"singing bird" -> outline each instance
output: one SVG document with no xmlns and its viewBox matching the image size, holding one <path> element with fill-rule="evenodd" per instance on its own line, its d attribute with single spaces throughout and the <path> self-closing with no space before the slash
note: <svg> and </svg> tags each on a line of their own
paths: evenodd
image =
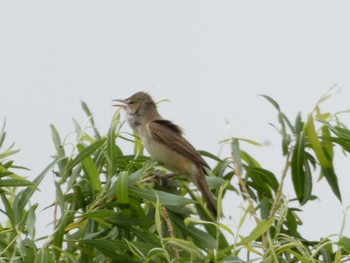
<svg viewBox="0 0 350 263">
<path fill-rule="evenodd" d="M 162 118 L 157 109 L 157 105 L 149 94 L 144 92 L 138 92 L 127 99 L 119 100 L 121 99 L 114 100 L 122 103 L 122 105 L 114 105 L 125 108 L 128 122 L 132 129 L 138 133 L 146 149 L 152 158 L 177 174 L 183 174 L 189 177 L 198 187 L 207 204 L 208 208 L 215 217 L 217 216 L 217 206 L 216 201 L 208 186 L 205 173 L 204 167 L 209 167 L 206 162 L 192 145 L 183 137 L 181 128 L 170 121 Z"/>
</svg>

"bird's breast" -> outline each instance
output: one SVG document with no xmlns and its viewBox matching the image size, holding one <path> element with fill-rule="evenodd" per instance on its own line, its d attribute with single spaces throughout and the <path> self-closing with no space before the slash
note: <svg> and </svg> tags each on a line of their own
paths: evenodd
<svg viewBox="0 0 350 263">
<path fill-rule="evenodd" d="M 156 140 L 149 131 L 145 130 L 138 132 L 144 145 L 146 149 L 152 158 L 153 159 L 162 164 L 167 168 L 173 171 L 182 173 L 191 174 L 194 168 L 194 163 L 184 156 L 180 154 L 174 149 L 172 149 L 171 145 L 162 143 Z"/>
</svg>

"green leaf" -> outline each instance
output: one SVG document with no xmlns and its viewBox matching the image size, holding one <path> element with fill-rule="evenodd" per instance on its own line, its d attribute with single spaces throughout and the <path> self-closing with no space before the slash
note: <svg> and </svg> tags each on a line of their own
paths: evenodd
<svg viewBox="0 0 350 263">
<path fill-rule="evenodd" d="M 269 101 L 279 112 L 280 110 L 280 108 L 278 103 L 270 97 L 266 95 L 259 95 Z"/>
<path fill-rule="evenodd" d="M 326 153 L 323 147 L 320 142 L 313 123 L 312 114 L 309 114 L 307 123 L 306 128 L 307 134 L 312 147 L 320 164 L 322 173 L 325 177 L 333 192 L 340 201 L 342 201 L 341 195 L 336 174 L 333 167 L 333 163 L 331 157 L 326 155 Z"/>
<path fill-rule="evenodd" d="M 207 151 L 201 150 L 198 151 L 200 154 L 201 155 L 205 157 L 207 157 L 214 160 L 218 162 L 222 162 L 222 160 L 220 158 L 213 154 Z"/>
<path fill-rule="evenodd" d="M 321 167 L 325 168 L 329 168 L 332 167 L 332 163 L 326 156 L 323 149 L 321 144 L 318 138 L 318 135 L 315 129 L 313 120 L 311 112 L 308 116 L 308 120 L 306 126 L 306 133 L 308 137 L 312 147 L 320 163 Z"/>
<path fill-rule="evenodd" d="M 275 219 L 276 218 L 272 218 L 268 219 L 265 219 L 261 220 L 251 233 L 246 237 L 242 239 L 239 243 L 239 245 L 246 245 L 253 241 L 257 240 L 258 238 L 270 228 L 273 223 Z"/>
<path fill-rule="evenodd" d="M 231 153 L 234 163 L 236 170 L 237 168 L 237 173 L 242 174 L 242 167 L 241 156 L 239 144 L 239 140 L 236 138 L 232 138 L 231 141 Z"/>
<path fill-rule="evenodd" d="M 82 160 L 83 167 L 86 174 L 88 180 L 91 184 L 93 189 L 97 192 L 101 192 L 102 190 L 102 188 L 99 176 L 99 172 L 91 156 L 88 156 L 83 159 Z M 84 148 L 84 146 L 80 144 L 77 145 L 80 153 L 82 152 L 87 148 Z"/>
<path fill-rule="evenodd" d="M 342 201 L 342 199 L 338 183 L 337 175 L 336 175 L 333 167 L 329 167 L 331 168 L 322 168 L 321 171 L 324 176 L 325 177 L 333 192 L 339 200 L 341 203 Z"/>
<path fill-rule="evenodd" d="M 6 214 L 9 219 L 12 226 L 13 228 L 16 224 L 14 211 L 11 205 L 10 201 L 9 201 L 4 193 L 0 191 L 0 195 L 3 205 L 4 205 Z"/>
<path fill-rule="evenodd" d="M 195 203 L 195 201 L 186 198 L 181 196 L 168 193 L 152 189 L 147 189 L 132 187 L 130 187 L 129 190 L 131 193 L 140 198 L 142 198 L 148 200 L 152 202 L 156 202 L 159 200 L 160 203 L 164 205 L 171 206 L 183 206 L 189 204 Z"/>
<path fill-rule="evenodd" d="M 301 205 L 304 205 L 307 201 L 312 200 L 312 186 L 313 186 L 311 169 L 310 168 L 309 163 L 306 159 L 304 162 L 305 172 L 305 178 L 304 195 L 303 199 L 301 203 Z"/>
<path fill-rule="evenodd" d="M 300 203 L 303 204 L 304 202 L 305 187 L 306 187 L 305 183 L 307 180 L 306 181 L 306 176 L 304 168 L 305 160 L 306 162 L 305 155 L 305 138 L 304 133 L 305 132 L 301 131 L 298 136 L 297 139 L 293 152 L 291 163 L 292 183 L 293 181 L 294 190 Z"/>
<path fill-rule="evenodd" d="M 95 239 L 97 240 L 91 239 L 88 239 L 84 240 L 80 240 L 79 243 L 83 245 L 90 245 L 101 252 L 101 253 L 110 258 L 113 259 L 113 262 L 118 262 L 133 263 L 134 261 L 133 259 L 124 252 L 128 249 L 128 245 L 123 241 L 117 240 Z"/>
<path fill-rule="evenodd" d="M 36 247 L 34 243 L 31 239 L 27 238 L 26 238 L 21 241 L 21 248 L 25 255 L 24 258 L 24 263 L 30 263 L 34 262 L 34 261 L 36 254 Z"/>
<path fill-rule="evenodd" d="M 247 166 L 245 167 L 246 171 L 250 174 L 248 175 L 251 176 L 260 184 L 262 184 L 266 185 L 275 191 L 277 191 L 279 185 L 278 181 L 275 176 L 272 172 L 262 168 L 258 167 L 251 167 Z"/>
<path fill-rule="evenodd" d="M 213 236 L 202 230 L 197 228 L 192 224 L 186 224 L 185 226 L 183 219 L 181 219 L 177 216 L 175 215 L 171 217 L 171 219 L 174 224 L 174 225 L 178 227 L 180 231 L 178 232 L 185 234 L 185 235 L 191 238 L 196 245 L 203 249 L 208 249 L 208 248 L 212 249 L 216 248 L 216 241 Z"/>
<path fill-rule="evenodd" d="M 52 259 L 52 255 L 51 250 L 50 252 L 48 248 L 40 248 L 39 250 L 38 248 L 36 259 L 35 258 L 35 263 L 52 263 L 55 261 Z"/>
<path fill-rule="evenodd" d="M 50 171 L 54 165 L 58 162 L 56 159 L 55 161 L 48 165 L 33 181 L 34 186 L 30 186 L 25 189 L 21 191 L 16 195 L 14 200 L 13 202 L 13 206 L 15 214 L 16 221 L 18 222 L 22 219 L 22 215 L 25 207 L 34 193 L 38 188 L 39 185 L 48 171 Z"/>
<path fill-rule="evenodd" d="M 128 181 L 128 173 L 126 172 L 122 172 L 118 175 L 117 186 L 117 192 L 116 194 L 117 198 L 117 202 L 121 204 L 129 204 L 129 200 Z"/>
<path fill-rule="evenodd" d="M 1 179 L 0 182 L 0 187 L 16 187 L 29 186 L 33 186 L 35 185 L 31 182 L 25 179 Z"/>
<path fill-rule="evenodd" d="M 350 251 L 350 238 L 345 236 L 343 236 L 339 239 L 338 244 L 339 246 L 344 249 L 348 251 L 349 253 Z"/>
<path fill-rule="evenodd" d="M 144 166 L 142 168 L 138 170 L 131 174 L 130 175 L 128 179 L 128 185 L 131 186 L 133 184 L 145 174 L 147 168 L 148 167 Z"/>
<path fill-rule="evenodd" d="M 93 120 L 93 115 L 87 105 L 84 101 L 81 101 L 81 104 L 82 108 L 86 114 L 89 118 L 91 125 L 95 134 L 95 138 L 99 140 L 100 138 L 101 140 L 101 137 L 95 125 L 94 118 Z"/>
<path fill-rule="evenodd" d="M 344 151 L 349 152 L 350 152 L 350 140 L 345 140 L 341 138 L 335 137 L 322 137 L 322 140 L 325 141 L 329 142 L 333 142 L 337 144 L 341 147 L 342 147 Z"/>
<path fill-rule="evenodd" d="M 112 176 L 116 174 L 117 168 L 118 167 L 117 160 L 117 156 L 121 156 L 122 154 L 121 150 L 119 148 L 116 144 L 116 131 L 119 124 L 120 123 L 114 120 L 113 120 L 110 128 L 107 135 L 107 154 L 109 162 L 109 167 L 108 172 L 109 170 L 109 176 Z"/>
<path fill-rule="evenodd" d="M 65 231 L 66 226 L 69 225 L 68 219 L 69 211 L 65 211 L 58 223 L 58 225 L 55 231 L 52 243 L 54 247 L 54 251 L 55 255 L 57 261 L 59 261 L 60 255 L 62 253 L 62 249 L 63 239 Z"/>
<path fill-rule="evenodd" d="M 1 148 L 6 137 L 5 127 L 6 125 L 6 120 L 4 120 L 3 123 L 2 128 L 0 132 L 0 148 Z"/>
<path fill-rule="evenodd" d="M 57 151 L 57 156 L 58 158 L 62 158 L 65 157 L 65 153 L 64 148 L 62 145 L 62 143 L 59 134 L 57 130 L 53 124 L 50 125 L 52 137 L 56 151 Z"/>
<path fill-rule="evenodd" d="M 198 257 L 202 257 L 203 255 L 201 250 L 195 245 L 191 242 L 186 240 L 184 240 L 177 238 L 165 238 L 162 240 L 164 240 L 166 245 L 174 245 L 191 254 L 191 255 L 195 255 L 196 259 Z"/>
<path fill-rule="evenodd" d="M 321 253 L 323 258 L 323 262 L 326 263 L 333 263 L 333 261 L 331 255 L 328 250 L 323 247 L 320 250 Z"/>
<path fill-rule="evenodd" d="M 70 170 L 76 166 L 76 165 L 80 164 L 83 160 L 91 155 L 98 149 L 103 145 L 106 139 L 103 138 L 103 139 L 98 140 L 90 145 L 81 150 L 77 155 L 69 164 L 67 168 L 67 170 Z"/>
</svg>

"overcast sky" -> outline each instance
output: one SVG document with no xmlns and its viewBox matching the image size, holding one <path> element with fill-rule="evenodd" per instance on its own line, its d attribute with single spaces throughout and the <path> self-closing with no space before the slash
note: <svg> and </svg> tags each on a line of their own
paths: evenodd
<svg viewBox="0 0 350 263">
<path fill-rule="evenodd" d="M 254 148 L 243 144 L 264 166 L 279 176 L 283 164 L 278 133 L 267 123 L 277 123 L 276 113 L 272 106 L 257 95 L 266 94 L 276 99 L 292 121 L 299 110 L 305 116 L 314 106 L 319 97 L 336 83 L 342 92 L 323 105 L 325 110 L 336 111 L 350 108 L 350 1 L 251 1 L 247 0 L 217 1 L 89 1 L 10 1 L 0 0 L 0 121 L 7 119 L 8 143 L 15 142 L 22 152 L 15 157 L 16 162 L 31 169 L 27 175 L 33 178 L 46 167 L 55 151 L 51 138 L 49 124 L 53 123 L 64 137 L 74 130 L 72 117 L 83 123 L 87 120 L 80 106 L 80 100 L 85 100 L 93 112 L 98 126 L 102 131 L 106 131 L 115 109 L 111 107 L 111 99 L 125 98 L 137 91 L 148 90 L 155 100 L 169 99 L 170 102 L 160 104 L 159 109 L 162 115 L 183 127 L 187 138 L 194 146 L 217 154 L 220 150 L 219 141 L 226 139 L 230 134 L 262 142 L 269 141 L 269 146 Z M 301 232 L 308 237 L 317 239 L 339 232 L 344 209 L 350 204 L 349 160 L 340 155 L 336 162 L 343 198 L 343 205 L 338 202 L 324 181 L 315 185 L 315 190 L 321 199 L 305 206 L 301 216 L 304 223 Z M 52 176 L 48 175 L 38 199 L 42 208 L 54 200 Z M 229 201 L 225 212 L 239 221 L 239 216 L 232 207 L 240 207 L 242 201 L 237 198 Z M 129 153 L 133 150 L 126 147 L 125 152 Z M 344 116 L 345 120 L 349 123 L 349 116 Z M 226 124 L 227 120 L 230 124 L 230 130 Z M 52 228 L 46 227 L 48 234 Z"/>
</svg>

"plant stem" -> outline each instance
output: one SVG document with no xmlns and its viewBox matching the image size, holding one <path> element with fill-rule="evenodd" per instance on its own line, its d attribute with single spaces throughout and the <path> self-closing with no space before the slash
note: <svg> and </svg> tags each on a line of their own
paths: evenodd
<svg viewBox="0 0 350 263">
<path fill-rule="evenodd" d="M 275 214 L 277 210 L 281 199 L 283 187 L 284 181 L 287 174 L 288 170 L 290 166 L 290 159 L 292 151 L 293 150 L 289 150 L 286 157 L 286 160 L 284 168 L 282 171 L 282 175 L 280 181 L 279 186 L 277 190 L 274 202 L 271 209 L 270 214 L 269 216 L 271 217 L 275 216 Z"/>
</svg>

